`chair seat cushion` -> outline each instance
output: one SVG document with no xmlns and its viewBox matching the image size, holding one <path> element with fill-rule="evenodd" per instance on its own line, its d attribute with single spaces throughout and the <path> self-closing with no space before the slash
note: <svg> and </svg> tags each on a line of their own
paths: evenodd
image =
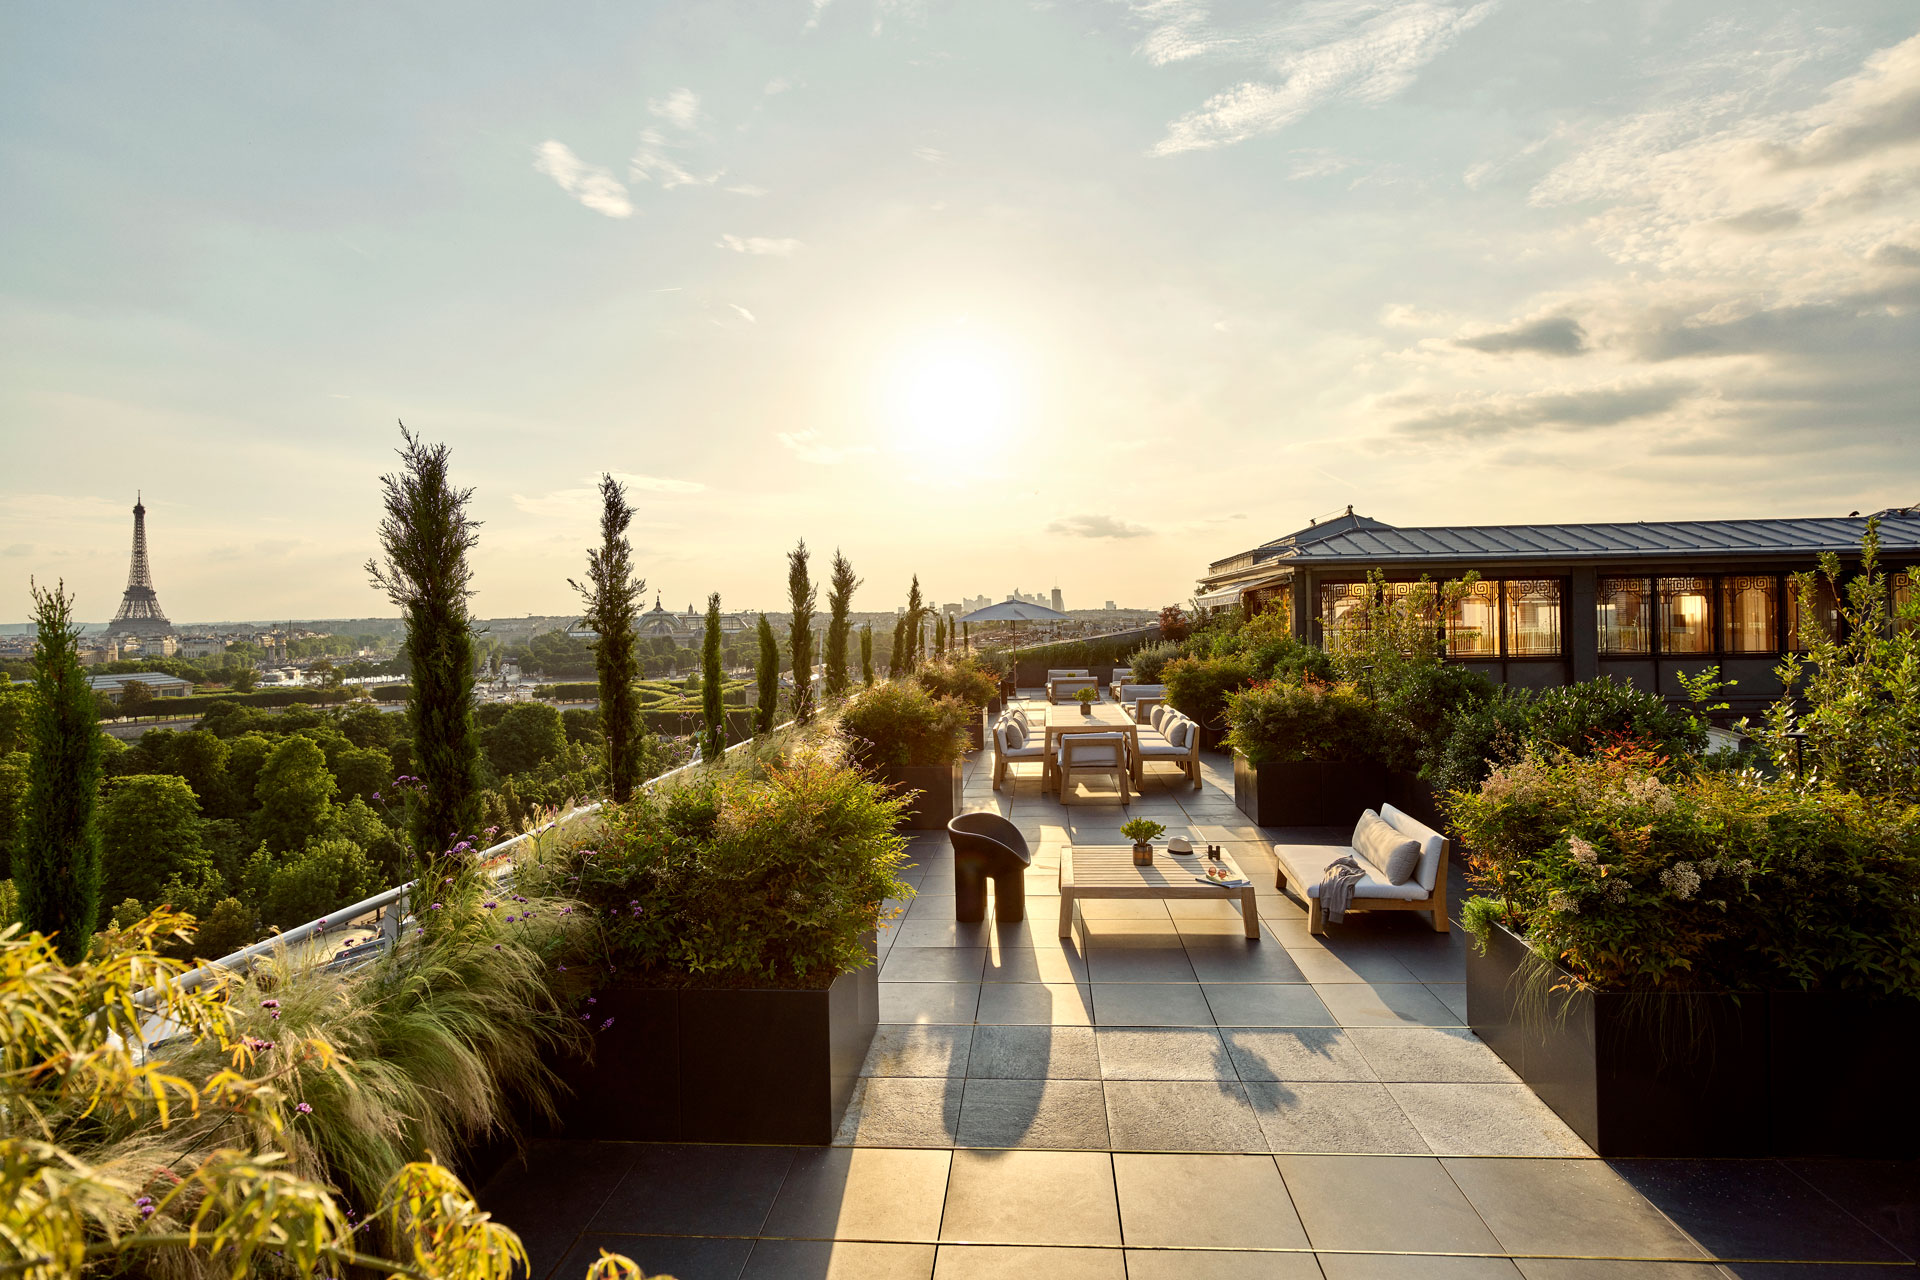
<svg viewBox="0 0 1920 1280">
<path fill-rule="evenodd" d="M 1071 760 L 1063 748 L 1060 758 L 1063 764 L 1074 769 L 1087 768 L 1109 768 L 1118 767 L 1120 763 L 1119 754 L 1115 748 L 1102 746 L 1095 748 L 1083 748 L 1072 753 Z"/>
<path fill-rule="evenodd" d="M 1150 738 L 1143 733 L 1139 749 L 1140 756 L 1147 758 L 1173 758 L 1184 759 L 1190 754 L 1187 748 L 1174 747 L 1163 739 Z"/>
<path fill-rule="evenodd" d="M 1319 898 L 1326 866 L 1339 857 L 1352 855 L 1367 873 L 1354 887 L 1355 897 L 1417 901 L 1430 897 L 1430 891 L 1413 882 L 1397 885 L 1390 882 L 1384 873 L 1350 848 L 1331 845 L 1274 845 L 1274 853 L 1284 868 L 1293 891 L 1307 898 Z"/>
<path fill-rule="evenodd" d="M 1006 759 L 1044 759 L 1045 751 L 1044 746 L 1036 743 L 1030 743 L 1016 748 L 1005 748 L 1000 751 L 1001 756 Z"/>
</svg>

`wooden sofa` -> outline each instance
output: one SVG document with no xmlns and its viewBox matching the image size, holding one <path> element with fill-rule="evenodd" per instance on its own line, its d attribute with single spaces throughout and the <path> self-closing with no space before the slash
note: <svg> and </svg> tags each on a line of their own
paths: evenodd
<svg viewBox="0 0 1920 1280">
<path fill-rule="evenodd" d="M 1450 842 L 1438 832 L 1390 805 L 1382 804 L 1378 811 L 1380 817 L 1405 837 L 1421 842 L 1420 860 L 1414 876 L 1402 885 L 1390 884 L 1385 874 L 1350 847 L 1328 844 L 1302 845 L 1276 844 L 1273 848 L 1277 863 L 1276 887 L 1285 892 L 1291 879 L 1295 894 L 1309 910 L 1309 934 L 1326 935 L 1326 924 L 1318 897 L 1327 864 L 1342 856 L 1353 856 L 1368 873 L 1356 886 L 1349 911 L 1398 910 L 1428 913 L 1434 931 L 1449 932 L 1446 895 Z"/>
</svg>

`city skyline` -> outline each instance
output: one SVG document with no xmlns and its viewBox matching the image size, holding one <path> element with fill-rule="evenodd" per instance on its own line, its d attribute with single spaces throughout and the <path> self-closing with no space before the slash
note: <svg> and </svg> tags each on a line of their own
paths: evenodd
<svg viewBox="0 0 1920 1280">
<path fill-rule="evenodd" d="M 718 10 L 528 12 L 505 6 L 271 12 L 216 3 L 193 25 L 129 4 L 12 9 L 0 15 L 0 226 L 16 252 L 0 257 L 0 578 L 23 619 L 28 577 L 66 581 L 86 619 L 110 619 L 125 586 L 125 515 L 136 488 L 149 494 L 154 584 L 172 617 L 359 617 L 382 607 L 364 575 L 400 421 L 452 449 L 455 479 L 476 488 L 478 616 L 564 615 L 595 531 L 595 479 L 610 470 L 633 486 L 637 566 L 652 582 L 701 582 L 731 602 L 780 600 L 786 550 L 804 536 L 823 566 L 839 546 L 865 580 L 857 605 L 892 608 L 917 572 L 929 598 L 952 601 L 990 584 L 1061 581 L 1082 601 L 1184 602 L 1205 565 L 1346 507 L 1398 525 L 1846 514 L 1920 499 L 1909 439 L 1920 404 L 1909 363 L 1920 342 L 1920 190 L 1907 177 L 1920 147 L 1920 39 L 1910 5 L 1870 0 L 1821 8 L 1714 0 L 1682 7 L 1440 0 L 1317 0 L 1303 5 L 792 1 Z"/>
</svg>

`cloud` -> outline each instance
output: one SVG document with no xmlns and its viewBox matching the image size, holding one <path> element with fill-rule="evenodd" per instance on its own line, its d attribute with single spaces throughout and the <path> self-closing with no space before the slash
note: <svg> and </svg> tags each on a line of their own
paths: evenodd
<svg viewBox="0 0 1920 1280">
<path fill-rule="evenodd" d="M 816 431 L 810 429 L 798 432 L 781 432 L 776 436 L 780 443 L 803 460 L 818 465 L 836 465 L 855 457 L 874 454 L 874 449 L 867 446 L 831 446 L 824 444 Z"/>
<path fill-rule="evenodd" d="M 1151 536 L 1152 530 L 1108 515 L 1078 515 L 1057 519 L 1047 526 L 1047 532 L 1070 536 L 1099 539 L 1117 538 L 1122 539 Z"/>
<path fill-rule="evenodd" d="M 599 476 L 584 479 L 579 487 L 557 490 L 543 495 L 531 496 L 515 493 L 510 497 L 516 509 L 528 514 L 545 517 L 572 517 L 596 509 L 600 505 Z M 632 473 L 612 472 L 613 477 L 633 491 L 680 495 L 704 492 L 708 486 L 694 481 Z"/>
<path fill-rule="evenodd" d="M 728 305 L 743 318 L 750 323 L 758 323 L 754 313 L 739 304 L 729 303 Z"/>
<path fill-rule="evenodd" d="M 1749 210 L 1717 220 L 1719 225 L 1733 231 L 1748 234 L 1761 235 L 1794 227 L 1802 223 L 1803 215 L 1798 210 L 1778 205 Z"/>
<path fill-rule="evenodd" d="M 753 184 L 739 184 L 725 188 L 726 192 L 754 198 L 763 197 L 769 193 L 767 188 Z"/>
<path fill-rule="evenodd" d="M 1876 246 L 1869 254 L 1868 260 L 1877 265 L 1899 267 L 1920 267 L 1920 248 L 1889 241 Z"/>
<path fill-rule="evenodd" d="M 668 121 L 682 129 L 692 129 L 700 118 L 699 97 L 691 90 L 683 87 L 672 90 L 663 98 L 649 100 L 648 107 L 651 114 Z"/>
<path fill-rule="evenodd" d="M 796 82 L 792 77 L 784 76 L 777 76 L 767 82 L 763 89 L 763 95 L 768 96 L 775 96 L 786 92 L 795 87 Z"/>
<path fill-rule="evenodd" d="M 1585 331 L 1577 321 L 1567 315 L 1546 318 L 1503 331 L 1494 331 L 1455 340 L 1456 346 L 1491 354 L 1530 352 L 1559 356 L 1575 356 L 1587 351 Z"/>
<path fill-rule="evenodd" d="M 642 130 L 636 150 L 629 160 L 629 177 L 634 181 L 657 181 L 664 190 L 685 186 L 711 186 L 723 175 L 724 170 L 716 170 L 708 174 L 696 174 L 685 167 L 669 152 L 674 146 L 657 129 Z"/>
<path fill-rule="evenodd" d="M 35 549 L 32 543 L 15 543 L 5 547 L 4 551 L 0 551 L 0 555 L 8 557 L 22 557 L 32 555 Z"/>
<path fill-rule="evenodd" d="M 1337 174 L 1353 167 L 1358 161 L 1323 149 L 1294 151 L 1288 174 L 1291 180 L 1305 180 Z"/>
<path fill-rule="evenodd" d="M 1625 385 L 1594 386 L 1572 390 L 1515 394 L 1501 393 L 1470 395 L 1461 403 L 1434 409 L 1396 424 L 1394 430 L 1400 434 L 1461 440 L 1501 436 L 1533 427 L 1578 430 L 1608 427 L 1664 413 L 1695 392 L 1693 384 L 1678 379 Z"/>
<path fill-rule="evenodd" d="M 634 212 L 626 188 L 609 171 L 582 161 L 565 143 L 549 139 L 535 149 L 534 170 L 553 179 L 562 190 L 573 196 L 585 207 L 610 217 L 627 218 Z"/>
<path fill-rule="evenodd" d="M 1289 15 L 1278 29 L 1235 34 L 1218 31 L 1206 24 L 1206 11 L 1196 4 L 1149 5 L 1149 11 L 1166 17 L 1141 45 L 1149 60 L 1158 64 L 1206 56 L 1247 57 L 1249 53 L 1266 52 L 1267 71 L 1278 80 L 1248 80 L 1212 96 L 1200 108 L 1172 122 L 1165 137 L 1150 150 L 1157 157 L 1220 147 L 1281 130 L 1321 105 L 1338 100 L 1377 105 L 1411 86 L 1419 71 L 1493 11 L 1495 0 L 1460 8 L 1430 0 L 1411 0 L 1386 6 L 1371 4 L 1336 10 L 1320 5 Z"/>
<path fill-rule="evenodd" d="M 790 256 L 803 245 L 799 240 L 790 238 L 744 237 L 723 233 L 715 245 L 738 253 L 760 256 Z"/>
</svg>

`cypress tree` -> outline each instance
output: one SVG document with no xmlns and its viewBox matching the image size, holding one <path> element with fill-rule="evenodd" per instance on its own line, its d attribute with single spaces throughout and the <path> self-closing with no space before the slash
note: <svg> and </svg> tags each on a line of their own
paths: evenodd
<svg viewBox="0 0 1920 1280">
<path fill-rule="evenodd" d="M 373 584 L 401 609 L 407 632 L 403 651 L 412 672 L 408 714 L 415 770 L 425 789 L 412 833 L 424 870 L 456 841 L 478 830 L 482 810 L 478 773 L 480 746 L 473 715 L 475 664 L 469 610 L 472 576 L 466 555 L 477 542 L 479 524 L 467 512 L 473 490 L 450 485 L 447 445 L 427 445 L 402 425 L 401 470 L 382 477 L 384 516 L 379 529 L 385 564 L 371 558 L 366 566 Z"/>
<path fill-rule="evenodd" d="M 860 651 L 863 681 L 867 687 L 871 687 L 875 680 L 873 664 L 872 628 L 870 623 L 861 629 Z"/>
<path fill-rule="evenodd" d="M 944 615 L 937 615 L 934 636 L 934 650 L 937 657 L 944 657 L 948 649 L 947 626 Z"/>
<path fill-rule="evenodd" d="M 703 707 L 707 728 L 704 753 L 709 761 L 718 761 L 727 744 L 727 731 L 723 701 L 724 676 L 722 662 L 720 594 L 710 593 L 706 617 L 706 628 L 703 646 Z"/>
<path fill-rule="evenodd" d="M 829 596 L 830 621 L 826 640 L 824 671 L 826 697 L 833 699 L 845 697 L 850 685 L 847 649 L 848 635 L 850 627 L 849 614 L 851 599 L 860 582 L 849 563 L 837 548 L 832 563 Z"/>
<path fill-rule="evenodd" d="M 759 662 L 757 667 L 758 699 L 756 714 L 756 733 L 766 733 L 772 729 L 778 708 L 779 676 L 781 661 L 777 638 L 766 616 L 761 614 L 758 621 Z"/>
<path fill-rule="evenodd" d="M 888 678 L 898 678 L 905 673 L 907 628 L 905 614 L 897 617 L 893 635 L 892 645 L 888 658 Z"/>
<path fill-rule="evenodd" d="M 72 617 L 73 598 L 65 594 L 63 579 L 51 593 L 30 584 L 37 631 L 32 700 L 29 706 L 27 783 L 11 864 L 20 921 L 29 929 L 53 936 L 60 956 L 71 963 L 85 957 L 98 915 L 102 846 L 95 815 L 102 765 L 97 703 L 77 656 L 78 627 Z"/>
<path fill-rule="evenodd" d="M 581 596 L 584 608 L 582 625 L 595 631 L 594 651 L 609 796 L 616 803 L 628 802 L 638 781 L 643 754 L 642 729 L 634 683 L 640 673 L 634 627 L 646 583 L 633 577 L 631 547 L 627 534 L 634 511 L 626 501 L 625 488 L 609 474 L 603 474 L 600 488 L 603 504 L 601 523 L 602 543 L 598 549 L 589 549 L 586 582 L 568 581 Z"/>
<path fill-rule="evenodd" d="M 916 573 L 912 579 L 907 610 L 904 616 L 906 624 L 906 653 L 902 666 L 905 674 L 912 674 L 919 666 L 924 639 L 922 630 L 926 612 Z"/>
<path fill-rule="evenodd" d="M 817 600 L 817 590 L 809 577 L 809 554 L 803 537 L 789 555 L 789 599 L 792 612 L 789 641 L 795 683 L 791 703 L 793 719 L 800 724 L 810 722 L 813 712 L 812 683 L 812 658 L 814 647 L 812 632 L 812 617 Z"/>
<path fill-rule="evenodd" d="M 962 642 L 962 653 L 971 654 L 970 633 L 970 624 L 964 621 L 961 622 Z"/>
</svg>

